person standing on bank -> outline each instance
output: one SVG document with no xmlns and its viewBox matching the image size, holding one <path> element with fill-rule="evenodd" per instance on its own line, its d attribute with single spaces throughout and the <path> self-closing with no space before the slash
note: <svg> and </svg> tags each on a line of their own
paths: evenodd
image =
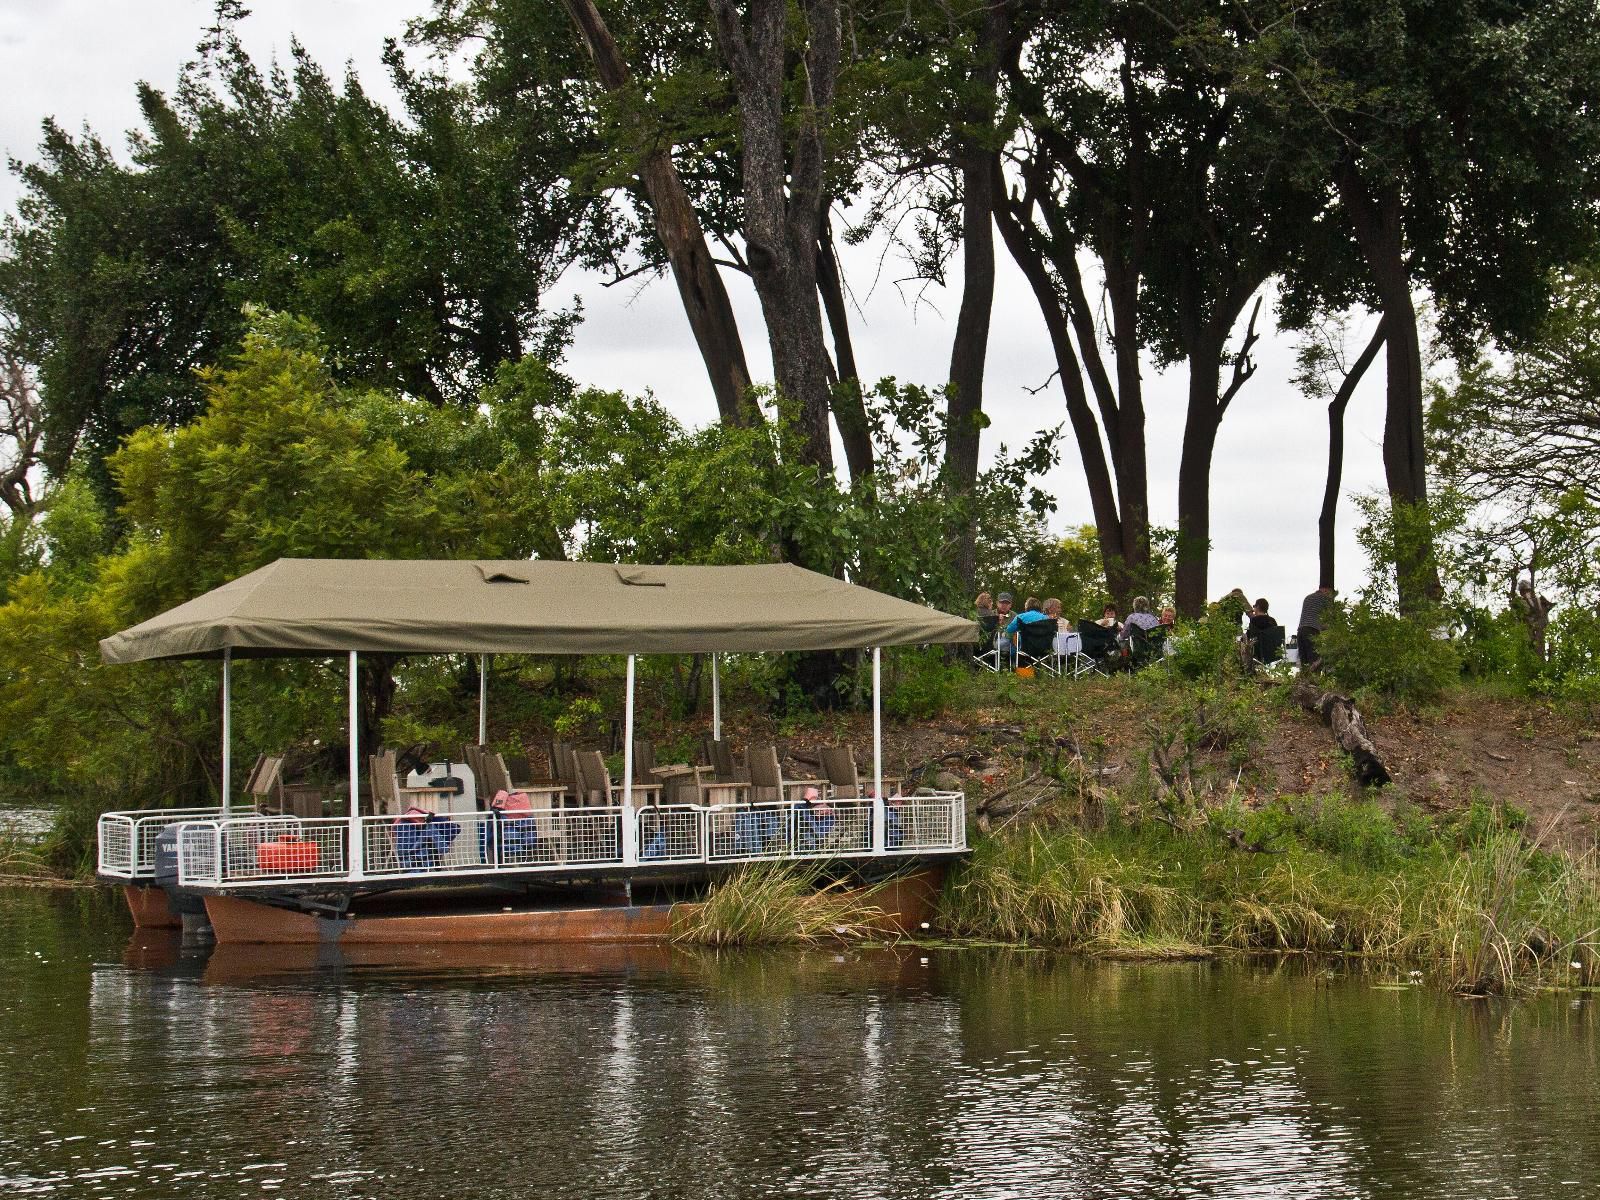
<svg viewBox="0 0 1600 1200">
<path fill-rule="evenodd" d="M 1334 597 L 1332 585 L 1323 585 L 1305 598 L 1298 622 L 1297 634 L 1299 662 L 1302 672 L 1320 668 L 1321 662 L 1315 643 L 1325 626 L 1325 614 Z"/>
</svg>

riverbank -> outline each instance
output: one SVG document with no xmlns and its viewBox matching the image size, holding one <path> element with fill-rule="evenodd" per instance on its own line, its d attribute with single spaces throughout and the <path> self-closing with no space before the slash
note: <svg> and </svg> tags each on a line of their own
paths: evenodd
<svg viewBox="0 0 1600 1200">
<path fill-rule="evenodd" d="M 1463 686 L 1431 707 L 1367 707 L 1367 726 L 1395 781 L 1381 790 L 1359 789 L 1328 730 L 1291 700 L 1285 683 L 1230 679 L 1185 683 L 1157 673 L 1076 682 L 981 675 L 953 681 L 956 694 L 938 717 L 900 725 L 885 739 L 890 772 L 968 791 L 975 853 L 948 882 L 938 922 L 944 936 L 1063 949 L 1110 957 L 1189 957 L 1230 951 L 1356 955 L 1413 969 L 1451 989 L 1476 994 L 1544 987 L 1593 988 L 1600 983 L 1600 743 L 1590 714 Z M 788 753 L 802 767 L 814 752 L 812 730 L 794 729 Z M 826 737 L 857 737 L 842 718 L 831 718 Z"/>
<path fill-rule="evenodd" d="M 1542 848 L 1487 804 L 1448 821 L 1386 811 L 1377 801 L 1305 796 L 1280 798 L 1254 811 L 1235 805 L 1216 810 L 1188 829 L 1114 822 L 1090 832 L 1045 820 L 984 838 L 947 886 L 939 922 L 948 935 L 1121 957 L 1182 957 L 1232 951 L 1357 956 L 1412 968 L 1456 992 L 1486 994 L 1542 988 L 1595 988 L 1600 982 L 1600 878 L 1595 859 Z"/>
<path fill-rule="evenodd" d="M 1026 679 L 936 667 L 926 660 L 891 667 L 886 689 L 894 719 L 885 725 L 885 774 L 967 793 L 974 855 L 950 880 L 940 914 L 940 934 L 1112 955 L 1179 956 L 1227 951 L 1355 954 L 1404 964 L 1457 989 L 1479 992 L 1542 986 L 1590 987 L 1600 983 L 1595 947 L 1600 932 L 1600 741 L 1589 715 L 1461 687 L 1430 708 L 1366 708 L 1368 728 L 1395 781 L 1377 792 L 1358 789 L 1328 730 L 1289 698 L 1286 684 L 1233 678 L 1183 682 L 1155 669 L 1139 677 L 1082 680 Z M 747 697 L 724 707 L 725 734 L 736 746 L 774 740 L 782 749 L 789 778 L 814 774 L 821 746 L 837 742 L 870 747 L 870 720 L 864 713 L 799 711 L 785 717 Z M 723 899 L 728 918 L 701 921 L 695 938 L 712 944 L 783 940 L 786 920 L 755 918 L 764 903 L 758 889 Z M 13 845 L 12 859 L 40 878 L 43 863 L 82 861 L 94 819 L 83 805 L 67 805 L 44 849 Z M 700 731 L 644 702 L 641 723 L 671 753 L 689 752 Z M 804 913 L 805 938 L 870 924 L 866 913 L 826 911 L 826 905 Z M 539 729 L 503 731 L 503 744 L 538 744 Z"/>
</svg>

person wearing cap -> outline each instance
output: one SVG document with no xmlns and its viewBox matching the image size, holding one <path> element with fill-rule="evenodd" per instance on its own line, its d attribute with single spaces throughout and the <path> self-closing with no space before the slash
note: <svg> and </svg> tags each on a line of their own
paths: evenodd
<svg viewBox="0 0 1600 1200">
<path fill-rule="evenodd" d="M 995 629 L 999 632 L 1007 632 L 1009 625 L 1014 619 L 1016 615 L 1013 610 L 1014 599 L 1012 593 L 1005 591 L 1001 591 L 996 598 L 995 617 Z M 1015 650 L 1013 638 L 1010 653 L 1014 659 Z"/>
</svg>

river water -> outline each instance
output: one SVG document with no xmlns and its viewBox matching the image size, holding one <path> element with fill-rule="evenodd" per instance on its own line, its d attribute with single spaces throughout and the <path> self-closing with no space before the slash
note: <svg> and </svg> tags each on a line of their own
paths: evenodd
<svg viewBox="0 0 1600 1200">
<path fill-rule="evenodd" d="M 630 1197 L 1593 1196 L 1600 1193 L 1600 1059 L 1595 997 L 1569 994 L 1513 1003 L 1456 1000 L 1394 975 L 1296 964 L 1093 964 L 1041 954 L 966 950 L 720 954 L 659 949 L 383 949 L 363 956 L 329 947 L 183 949 L 171 935 L 133 935 L 114 892 L 0 891 L 0 1196 Z"/>
</svg>

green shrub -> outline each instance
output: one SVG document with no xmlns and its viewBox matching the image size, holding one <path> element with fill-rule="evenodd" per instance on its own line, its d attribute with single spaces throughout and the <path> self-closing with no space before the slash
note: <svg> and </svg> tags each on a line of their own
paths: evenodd
<svg viewBox="0 0 1600 1200">
<path fill-rule="evenodd" d="M 896 654 L 882 701 L 885 713 L 895 720 L 912 720 L 933 717 L 945 711 L 957 700 L 970 673 L 965 666 L 949 662 L 940 648 Z"/>
<path fill-rule="evenodd" d="M 1430 622 L 1391 614 L 1363 601 L 1347 608 L 1330 608 L 1328 623 L 1317 648 L 1327 673 L 1344 689 L 1420 704 L 1436 701 L 1461 675 L 1461 659 L 1453 643 L 1434 637 Z"/>
<path fill-rule="evenodd" d="M 1175 675 L 1188 680 L 1219 678 L 1238 673 L 1238 641 L 1241 631 L 1236 614 L 1225 606 L 1214 604 L 1200 621 L 1182 624 L 1173 640 L 1174 656 L 1171 661 Z"/>
</svg>

